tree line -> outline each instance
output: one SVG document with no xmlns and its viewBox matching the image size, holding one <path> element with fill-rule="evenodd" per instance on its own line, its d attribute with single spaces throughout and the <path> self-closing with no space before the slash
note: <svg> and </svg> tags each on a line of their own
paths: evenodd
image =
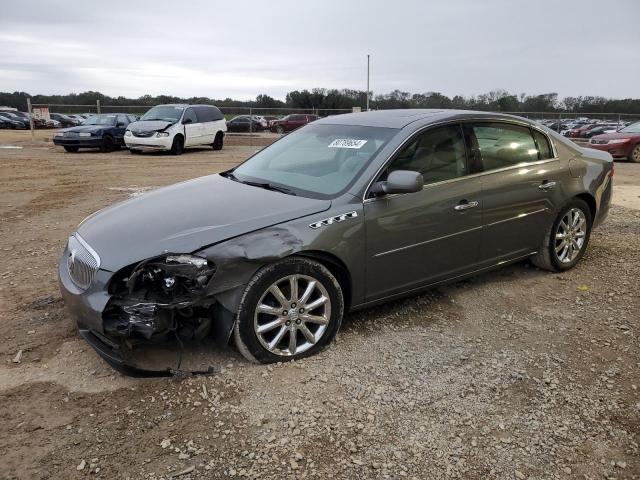
<svg viewBox="0 0 640 480">
<path fill-rule="evenodd" d="M 413 93 L 396 90 L 389 93 L 372 95 L 369 106 L 373 109 L 409 108 L 446 108 L 514 112 L 560 112 L 640 114 L 640 99 L 612 99 L 599 96 L 559 97 L 557 93 L 548 93 L 536 95 L 513 94 L 503 90 L 496 90 L 476 96 L 457 96 L 449 97 L 439 92 Z M 219 99 L 204 97 L 191 97 L 187 98 L 165 95 L 154 96 L 146 95 L 137 98 L 111 97 L 95 91 L 62 95 L 31 95 L 25 92 L 0 92 L 0 106 L 12 106 L 24 111 L 27 107 L 27 98 L 31 97 L 32 104 L 94 105 L 98 99 L 105 106 L 150 106 L 168 103 L 207 103 L 228 108 L 238 107 L 269 108 L 291 108 L 331 110 L 350 109 L 355 106 L 364 107 L 366 103 L 366 92 L 360 90 L 315 88 L 310 90 L 295 90 L 287 93 L 285 101 L 277 99 L 265 94 L 258 95 L 255 100 L 242 101 L 229 98 Z"/>
</svg>

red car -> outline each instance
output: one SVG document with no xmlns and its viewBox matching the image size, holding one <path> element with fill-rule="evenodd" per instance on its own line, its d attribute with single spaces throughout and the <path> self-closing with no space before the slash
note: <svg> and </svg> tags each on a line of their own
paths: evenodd
<svg viewBox="0 0 640 480">
<path fill-rule="evenodd" d="M 270 128 L 272 132 L 283 133 L 292 131 L 313 121 L 318 119 L 318 115 L 304 114 L 291 114 L 279 120 L 274 120 Z"/>
<path fill-rule="evenodd" d="M 606 151 L 611 154 L 613 158 L 626 158 L 631 162 L 640 163 L 640 122 L 636 122 L 614 133 L 598 135 L 591 138 L 589 144 L 590 148 Z"/>
<path fill-rule="evenodd" d="M 565 134 L 566 137 L 573 138 L 583 138 L 585 133 L 596 126 L 595 124 L 585 124 L 567 131 Z"/>
</svg>

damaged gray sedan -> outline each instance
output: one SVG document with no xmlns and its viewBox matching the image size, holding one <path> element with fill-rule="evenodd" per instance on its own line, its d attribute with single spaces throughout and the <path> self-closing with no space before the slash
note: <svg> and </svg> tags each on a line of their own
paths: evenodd
<svg viewBox="0 0 640 480">
<path fill-rule="evenodd" d="M 317 353 L 335 337 L 345 312 L 379 303 L 527 258 L 540 267 L 557 272 L 573 267 L 585 253 L 591 230 L 606 217 L 612 192 L 613 163 L 609 154 L 583 148 L 527 120 L 507 115 L 464 111 L 402 110 L 347 114 L 319 120 L 275 142 L 232 170 L 166 187 L 102 210 L 84 220 L 70 237 L 59 266 L 60 286 L 65 303 L 77 322 L 81 335 L 113 366 L 136 374 L 128 352 L 142 344 L 212 338 L 224 345 L 232 341 L 247 359 L 264 363 L 295 359 Z"/>
</svg>

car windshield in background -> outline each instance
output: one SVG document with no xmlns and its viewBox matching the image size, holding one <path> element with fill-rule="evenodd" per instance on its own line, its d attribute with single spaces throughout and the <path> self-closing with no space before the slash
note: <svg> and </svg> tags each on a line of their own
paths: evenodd
<svg viewBox="0 0 640 480">
<path fill-rule="evenodd" d="M 619 130 L 622 133 L 640 133 L 640 122 L 637 122 Z"/>
<path fill-rule="evenodd" d="M 170 122 L 174 122 L 178 121 L 181 117 L 184 109 L 184 107 L 174 106 L 156 106 L 151 109 L 142 116 L 140 120 L 143 121 L 148 121 L 157 120 Z"/>
<path fill-rule="evenodd" d="M 271 186 L 282 187 L 302 196 L 325 198 L 334 196 L 346 189 L 383 146 L 396 134 L 398 130 L 390 128 L 355 126 L 351 125 L 309 125 L 290 134 L 256 154 L 234 170 L 232 175 L 240 182 L 267 184 Z"/>
<path fill-rule="evenodd" d="M 115 115 L 96 115 L 89 118 L 82 123 L 82 125 L 115 125 L 116 117 Z"/>
</svg>

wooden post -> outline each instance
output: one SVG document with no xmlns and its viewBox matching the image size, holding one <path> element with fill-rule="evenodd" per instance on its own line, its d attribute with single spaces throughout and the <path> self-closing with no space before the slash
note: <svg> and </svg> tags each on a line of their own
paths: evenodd
<svg viewBox="0 0 640 480">
<path fill-rule="evenodd" d="M 32 110 L 31 101 L 29 97 L 27 99 L 27 104 L 29 116 L 30 123 L 31 137 L 32 142 L 36 141 L 35 140 L 34 124 Z"/>
</svg>

